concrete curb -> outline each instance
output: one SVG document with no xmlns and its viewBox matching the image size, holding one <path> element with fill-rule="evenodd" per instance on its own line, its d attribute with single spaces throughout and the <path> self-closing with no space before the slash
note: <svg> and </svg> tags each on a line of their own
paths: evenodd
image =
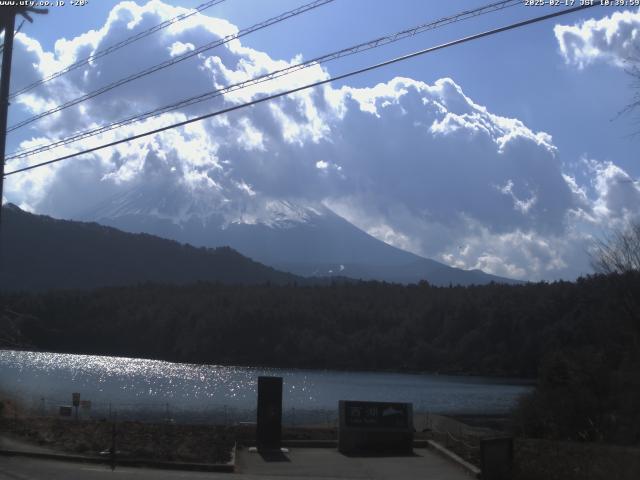
<svg viewBox="0 0 640 480">
<path fill-rule="evenodd" d="M 49 460 L 66 461 L 70 462 L 89 463 L 95 464 L 108 463 L 106 459 L 99 457 L 82 456 L 65 454 L 58 454 L 39 452 L 33 452 L 1 449 L 0 452 L 0 456 L 25 457 Z"/>
<path fill-rule="evenodd" d="M 284 440 L 281 442 L 283 447 L 290 448 L 337 448 L 337 441 L 333 440 Z"/>
<path fill-rule="evenodd" d="M 282 446 L 288 448 L 337 448 L 337 440 L 282 440 Z M 428 448 L 428 441 L 419 439 L 413 441 L 413 448 Z"/>
<path fill-rule="evenodd" d="M 233 473 L 235 470 L 236 446 L 234 443 L 231 453 L 231 460 L 226 463 L 217 464 L 203 463 L 173 462 L 158 461 L 152 460 L 119 458 L 115 466 L 141 467 L 172 470 L 222 472 Z M 40 459 L 82 463 L 101 464 L 110 465 L 111 461 L 108 457 L 82 456 L 78 455 L 60 454 L 6 450 L 0 450 L 0 456 L 26 457 Z"/>
<path fill-rule="evenodd" d="M 427 440 L 428 448 L 431 448 L 441 455 L 448 459 L 452 461 L 462 468 L 469 474 L 476 478 L 481 478 L 481 470 L 477 467 L 468 462 L 453 452 L 449 450 L 440 444 L 432 440 Z"/>
</svg>

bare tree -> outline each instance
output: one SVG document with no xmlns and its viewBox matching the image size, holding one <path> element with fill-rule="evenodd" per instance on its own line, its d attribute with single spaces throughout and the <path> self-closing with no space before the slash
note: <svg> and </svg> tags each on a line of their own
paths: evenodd
<svg viewBox="0 0 640 480">
<path fill-rule="evenodd" d="M 627 66 L 625 70 L 631 79 L 631 87 L 633 91 L 633 95 L 630 102 L 619 114 L 629 114 L 636 113 L 640 108 L 640 53 L 636 52 L 637 53 L 626 61 Z M 640 124 L 640 117 L 633 119 L 638 124 Z M 632 135 L 640 135 L 640 129 Z"/>
<path fill-rule="evenodd" d="M 592 256 L 592 265 L 597 272 L 602 273 L 625 273 L 633 271 L 640 271 L 640 220 L 632 223 L 625 229 L 619 229 L 603 239 L 597 241 Z"/>
</svg>

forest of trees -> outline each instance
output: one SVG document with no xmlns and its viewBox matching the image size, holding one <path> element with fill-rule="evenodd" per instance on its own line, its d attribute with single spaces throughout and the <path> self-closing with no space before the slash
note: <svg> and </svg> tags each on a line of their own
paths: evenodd
<svg viewBox="0 0 640 480">
<path fill-rule="evenodd" d="M 34 348 L 59 352 L 92 353 L 155 358 L 175 361 L 319 368 L 422 371 L 536 377 L 541 359 L 549 352 L 588 348 L 612 355 L 613 360 L 636 347 L 639 330 L 638 315 L 640 298 L 629 293 L 640 291 L 640 275 L 633 273 L 623 275 L 595 276 L 571 282 L 441 288 L 422 284 L 406 286 L 376 282 L 336 283 L 329 286 L 232 286 L 204 283 L 182 286 L 151 284 L 84 291 L 54 291 L 46 293 L 0 293 L 0 302 L 10 311 L 20 315 L 22 335 Z"/>
<path fill-rule="evenodd" d="M 534 435 L 584 439 L 615 439 L 621 434 L 626 441 L 640 441 L 640 417 L 636 405 L 640 404 L 640 273 L 629 272 L 622 274 L 597 275 L 569 282 L 463 287 L 434 287 L 424 283 L 407 286 L 374 282 L 335 283 L 327 286 L 272 285 L 242 286 L 202 283 L 183 286 L 144 284 L 139 286 L 41 293 L 0 293 L 5 323 L 23 344 L 39 350 L 143 357 L 184 362 L 332 369 L 411 371 L 531 377 L 540 375 L 536 392 L 522 403 L 517 416 L 520 428 Z M 628 431 L 619 429 L 623 418 Z"/>
</svg>

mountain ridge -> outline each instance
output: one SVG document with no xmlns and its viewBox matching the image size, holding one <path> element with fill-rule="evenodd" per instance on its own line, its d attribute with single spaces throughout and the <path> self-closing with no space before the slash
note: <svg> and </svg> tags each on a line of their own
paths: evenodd
<svg viewBox="0 0 640 480">
<path fill-rule="evenodd" d="M 230 223 L 225 230 L 246 243 L 239 246 L 251 247 L 250 240 L 259 239 L 253 245 L 263 249 L 262 256 L 266 256 L 270 248 L 292 253 L 293 264 L 283 257 L 272 265 L 266 265 L 227 245 L 214 247 L 192 246 L 185 241 L 163 238 L 142 222 L 151 217 L 125 217 L 140 229 L 153 232 L 128 232 L 117 225 L 103 225 L 99 223 L 57 219 L 48 216 L 29 213 L 9 203 L 3 210 L 0 288 L 6 290 L 41 290 L 133 285 L 147 282 L 181 284 L 203 281 L 242 285 L 266 283 L 283 284 L 325 284 L 332 281 L 365 280 L 389 281 L 395 283 L 417 283 L 424 280 L 439 286 L 511 282 L 479 271 L 462 271 L 387 245 L 369 236 L 335 214 L 320 215 L 316 210 L 316 216 L 303 223 L 281 220 L 279 229 L 260 224 L 253 225 Z M 387 255 L 385 264 L 337 263 L 326 257 L 315 262 L 304 262 L 306 253 L 324 247 L 326 255 L 334 253 L 327 245 L 327 239 L 317 233 L 325 229 L 327 220 L 346 228 L 346 236 L 340 227 L 332 240 L 335 251 L 341 251 L 343 237 L 352 242 L 351 248 L 365 259 L 383 253 Z M 280 245 L 279 236 L 284 231 L 294 236 L 294 245 Z M 356 251 L 360 239 L 367 239 L 369 250 Z M 188 230 L 172 223 L 173 227 Z M 168 220 L 161 220 L 165 226 Z"/>
<path fill-rule="evenodd" d="M 144 232 L 196 246 L 213 247 L 228 245 L 248 257 L 280 270 L 302 276 L 345 276 L 356 279 L 385 281 L 403 283 L 416 283 L 424 279 L 437 286 L 483 284 L 492 282 L 513 284 L 522 282 L 476 270 L 463 270 L 408 252 L 377 239 L 340 216 L 324 205 L 297 203 L 293 201 L 255 198 L 239 203 L 221 203 L 214 197 L 185 196 L 183 191 L 169 187 L 165 193 L 159 193 L 154 186 L 127 192 L 83 213 L 80 217 L 133 233 Z M 203 205 L 212 205 L 210 210 Z"/>
<path fill-rule="evenodd" d="M 138 234 L 126 233 L 111 227 L 92 223 L 57 219 L 47 216 L 28 213 L 9 203 L 2 212 L 0 289 L 9 290 L 40 290 L 130 285 L 148 282 L 183 284 L 204 281 L 243 285 L 264 283 L 287 284 L 305 281 L 301 277 L 278 271 L 247 258 L 229 247 L 213 249 L 199 248 L 144 233 Z"/>
</svg>

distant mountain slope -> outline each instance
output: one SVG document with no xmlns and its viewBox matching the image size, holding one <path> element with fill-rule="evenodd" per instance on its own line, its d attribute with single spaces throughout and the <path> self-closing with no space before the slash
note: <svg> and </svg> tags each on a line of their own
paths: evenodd
<svg viewBox="0 0 640 480">
<path fill-rule="evenodd" d="M 356 279 L 375 280 L 403 283 L 416 283 L 424 279 L 435 285 L 463 285 L 496 283 L 522 283 L 476 270 L 461 270 L 394 247 L 375 238 L 358 228 L 323 205 L 311 205 L 297 204 L 289 201 L 257 199 L 252 203 L 239 208 L 234 205 L 216 205 L 214 201 L 192 195 L 185 199 L 181 192 L 138 189 L 128 192 L 82 214 L 82 218 L 134 233 L 144 232 L 197 246 L 214 247 L 228 245 L 249 257 L 278 269 L 304 276 L 342 276 Z"/>
<path fill-rule="evenodd" d="M 39 290 L 57 288 L 89 288 L 114 285 L 129 285 L 147 281 L 183 284 L 201 280 L 235 284 L 258 284 L 268 282 L 279 284 L 291 283 L 302 279 L 291 274 L 280 272 L 245 257 L 230 248 L 205 249 L 198 248 L 145 234 L 133 234 L 92 223 L 58 220 L 45 216 L 30 214 L 11 204 L 3 207 L 0 246 L 0 288 L 4 290 Z"/>
<path fill-rule="evenodd" d="M 416 283 L 425 280 L 435 286 L 461 285 L 463 286 L 488 284 L 492 282 L 506 284 L 521 284 L 525 282 L 488 274 L 480 270 L 463 270 L 451 267 L 432 260 L 416 256 L 416 259 L 411 262 L 397 265 L 347 264 L 328 263 L 324 264 L 312 264 L 298 263 L 294 264 L 280 263 L 275 263 L 274 267 L 279 270 L 289 272 L 306 277 L 312 276 L 345 277 L 366 280 L 377 280 L 403 284 Z"/>
</svg>

